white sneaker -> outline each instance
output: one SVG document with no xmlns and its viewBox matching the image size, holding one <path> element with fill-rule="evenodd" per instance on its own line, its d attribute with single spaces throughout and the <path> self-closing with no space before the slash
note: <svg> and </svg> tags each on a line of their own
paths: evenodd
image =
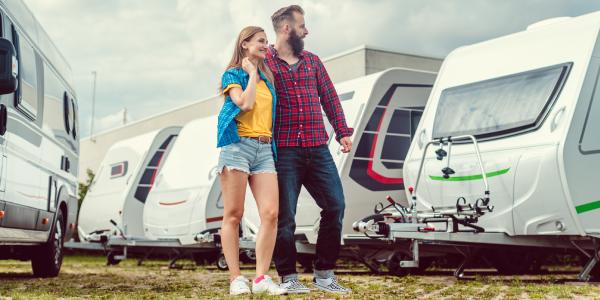
<svg viewBox="0 0 600 300">
<path fill-rule="evenodd" d="M 230 295 L 250 294 L 250 289 L 248 285 L 249 281 L 244 276 L 240 275 L 235 278 L 230 284 Z"/>
<path fill-rule="evenodd" d="M 263 279 L 259 282 L 257 284 L 254 280 L 253 282 L 252 289 L 252 293 L 256 294 L 257 293 L 267 293 L 270 295 L 280 295 L 284 294 L 288 291 L 287 290 L 274 283 L 271 277 L 267 275 L 263 275 Z"/>
</svg>

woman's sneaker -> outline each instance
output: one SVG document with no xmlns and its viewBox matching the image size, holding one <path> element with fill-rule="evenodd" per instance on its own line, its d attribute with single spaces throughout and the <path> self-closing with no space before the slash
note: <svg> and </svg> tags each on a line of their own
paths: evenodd
<svg viewBox="0 0 600 300">
<path fill-rule="evenodd" d="M 230 295 L 250 294 L 250 289 L 248 285 L 249 281 L 244 276 L 240 275 L 235 278 L 230 284 Z"/>
<path fill-rule="evenodd" d="M 347 294 L 351 293 L 351 290 L 347 288 L 340 285 L 339 284 L 335 276 L 330 276 L 332 277 L 324 278 L 316 278 L 316 276 L 313 280 L 313 284 L 317 289 L 333 293 L 342 294 Z"/>
<path fill-rule="evenodd" d="M 309 293 L 310 289 L 304 285 L 296 278 L 295 279 L 291 279 L 281 283 L 280 287 L 281 287 L 286 289 L 288 294 L 292 294 Z"/>
<path fill-rule="evenodd" d="M 270 295 L 279 295 L 286 294 L 287 290 L 274 283 L 271 277 L 267 275 L 263 275 L 256 278 L 253 282 L 252 289 L 252 293 L 267 293 Z"/>
</svg>

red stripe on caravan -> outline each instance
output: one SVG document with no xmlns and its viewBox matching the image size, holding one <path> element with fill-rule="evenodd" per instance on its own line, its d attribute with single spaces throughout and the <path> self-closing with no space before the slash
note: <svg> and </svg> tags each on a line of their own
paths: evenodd
<svg viewBox="0 0 600 300">
<path fill-rule="evenodd" d="M 221 221 L 223 220 L 223 216 L 218 216 L 220 217 L 214 217 L 208 218 L 206 219 L 206 223 L 217 222 Z"/>
<path fill-rule="evenodd" d="M 183 201 L 169 202 L 159 202 L 160 205 L 164 205 L 167 206 L 183 204 L 184 203 L 188 201 L 186 200 L 181 200 Z"/>
<path fill-rule="evenodd" d="M 368 163 L 367 174 L 371 178 L 381 183 L 388 184 L 396 184 L 403 183 L 403 178 L 397 178 L 387 177 L 383 175 L 376 172 L 373 168 L 373 162 L 378 135 L 380 134 L 380 129 L 387 110 L 387 106 L 386 105 L 379 121 L 375 135 L 372 144 L 369 157 L 370 159 Z"/>
</svg>

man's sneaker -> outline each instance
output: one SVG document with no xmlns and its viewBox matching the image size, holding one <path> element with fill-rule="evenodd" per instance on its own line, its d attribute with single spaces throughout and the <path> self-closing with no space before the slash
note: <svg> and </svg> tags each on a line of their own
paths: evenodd
<svg viewBox="0 0 600 300">
<path fill-rule="evenodd" d="M 240 275 L 235 278 L 230 284 L 230 295 L 235 295 L 248 294 L 250 293 L 250 289 L 248 285 L 249 281 L 244 276 Z"/>
<path fill-rule="evenodd" d="M 335 276 L 330 276 L 332 277 L 324 278 L 314 278 L 313 280 L 313 284 L 317 289 L 333 293 L 342 294 L 346 294 L 351 293 L 351 290 L 340 285 L 339 285 Z"/>
<path fill-rule="evenodd" d="M 280 287 L 286 289 L 288 294 L 294 294 L 309 293 L 310 289 L 304 285 L 296 278 L 295 279 L 291 279 L 285 282 L 281 283 Z"/>
<path fill-rule="evenodd" d="M 262 275 L 253 281 L 252 289 L 252 293 L 256 294 L 257 293 L 267 293 L 270 295 L 280 295 L 284 294 L 288 291 L 273 282 L 271 277 L 267 275 Z"/>
</svg>

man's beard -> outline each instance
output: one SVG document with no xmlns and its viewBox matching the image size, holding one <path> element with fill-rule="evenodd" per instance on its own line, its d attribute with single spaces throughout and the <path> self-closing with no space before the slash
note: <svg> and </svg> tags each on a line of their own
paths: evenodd
<svg viewBox="0 0 600 300">
<path fill-rule="evenodd" d="M 288 42 L 292 49 L 295 56 L 296 56 L 300 55 L 304 48 L 304 43 L 303 39 L 298 36 L 295 29 L 290 32 L 290 36 Z"/>
</svg>

